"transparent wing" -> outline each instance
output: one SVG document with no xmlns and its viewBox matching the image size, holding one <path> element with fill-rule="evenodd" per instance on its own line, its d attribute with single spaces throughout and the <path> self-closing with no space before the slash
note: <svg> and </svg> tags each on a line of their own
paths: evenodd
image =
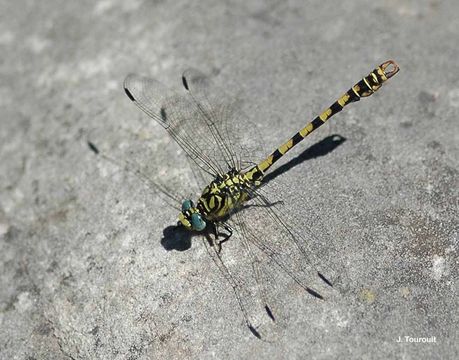
<svg viewBox="0 0 459 360">
<path fill-rule="evenodd" d="M 196 104 L 185 97 L 179 95 L 156 80 L 132 74 L 127 76 L 124 82 L 124 87 L 127 95 L 135 104 L 158 123 L 166 129 L 171 136 L 182 148 L 186 153 L 190 159 L 198 165 L 201 170 L 213 177 L 217 174 L 224 173 L 224 170 L 219 162 L 215 160 L 220 152 L 220 147 L 211 136 L 206 120 L 202 116 L 200 111 Z"/>
<path fill-rule="evenodd" d="M 260 187 L 255 189 L 253 201 L 248 203 L 258 207 L 260 211 L 258 216 L 272 220 L 271 229 L 278 229 L 279 239 L 285 239 L 285 244 L 290 244 L 298 250 L 292 260 L 296 262 L 309 263 L 310 273 L 314 281 L 318 278 L 313 275 L 319 275 L 322 280 L 327 279 L 333 283 L 335 290 L 339 283 L 339 279 L 342 273 L 342 269 L 345 265 L 342 253 L 342 242 L 334 238 L 330 232 L 327 222 L 326 211 L 321 211 L 323 203 L 317 203 L 317 198 L 307 191 L 293 194 L 286 191 L 290 186 L 290 182 L 286 182 L 285 179 L 277 179 L 264 184 Z M 246 217 L 248 222 L 255 215 L 249 211 Z M 270 232 L 269 228 L 262 227 L 262 233 Z M 297 206 L 302 208 L 301 212 L 296 211 Z M 272 237 L 267 235 L 268 243 Z"/>
<path fill-rule="evenodd" d="M 167 130 L 170 135 L 204 174 L 199 174 L 204 186 L 218 174 L 223 174 L 234 168 L 238 170 L 247 166 L 257 160 L 255 153 L 251 148 L 258 148 L 251 143 L 258 141 L 258 137 L 254 137 L 254 127 L 242 112 L 237 101 L 231 101 L 231 97 L 212 84 L 206 76 L 197 70 L 189 69 L 183 73 L 182 80 L 186 93 L 181 96 L 154 79 L 131 74 L 125 79 L 124 86 L 127 95 L 137 106 Z"/>
<path fill-rule="evenodd" d="M 262 338 L 258 329 L 263 321 L 263 306 L 258 292 L 259 286 L 254 277 L 247 275 L 252 272 L 254 264 L 249 261 L 251 257 L 246 254 L 243 248 L 230 243 L 224 247 L 221 253 L 208 235 L 203 241 L 208 253 L 232 289 L 239 306 L 245 322 L 247 326 L 256 337 Z"/>
<path fill-rule="evenodd" d="M 282 204 L 271 203 L 263 196 L 260 195 L 251 200 L 250 204 L 242 209 L 238 214 L 237 220 L 238 222 L 237 227 L 242 228 L 242 233 L 252 247 L 263 253 L 266 260 L 262 265 L 268 271 L 280 271 L 310 294 L 320 299 L 326 298 L 330 292 L 328 288 L 332 283 L 318 271 L 319 267 L 312 251 L 308 250 L 308 244 L 303 238 L 298 236 L 297 231 L 290 226 L 275 209 Z"/>
<path fill-rule="evenodd" d="M 209 131 L 209 136 L 211 136 L 218 145 L 220 152 L 218 161 L 223 161 L 227 168 L 226 171 L 235 168 L 239 169 L 237 156 L 233 148 L 234 145 L 232 135 L 227 133 L 226 125 L 233 116 L 234 108 L 231 103 L 228 103 L 229 98 L 222 95 L 204 74 L 197 70 L 193 69 L 186 69 L 182 75 L 182 82 L 184 87 L 187 91 L 197 108 L 201 117 L 205 122 Z"/>
<path fill-rule="evenodd" d="M 333 293 L 331 282 L 320 272 L 314 254 L 310 252 L 304 238 L 288 225 L 276 209 L 281 204 L 269 202 L 264 195 L 257 192 L 252 200 L 244 207 L 234 211 L 226 223 L 231 227 L 233 233 L 229 241 L 223 243 L 221 253 L 206 242 L 207 250 L 233 289 L 246 323 L 250 330 L 257 336 L 265 337 L 269 332 L 271 336 L 274 328 L 270 325 L 274 320 L 277 324 L 286 321 L 281 309 L 284 305 L 283 300 L 287 300 L 284 295 L 288 288 L 298 286 L 317 299 L 322 300 L 330 297 Z"/>
<path fill-rule="evenodd" d="M 153 176 L 146 171 L 146 167 L 139 164 L 134 155 L 132 158 L 125 158 L 120 155 L 115 157 L 97 146 L 90 139 L 87 142 L 89 149 L 99 157 L 112 164 L 120 170 L 134 176 L 144 183 L 149 189 L 161 197 L 169 207 L 173 208 L 179 211 L 181 210 L 180 203 L 184 197 L 184 195 L 177 192 L 170 181 L 167 185 L 162 181 L 160 176 Z M 93 131 L 93 133 L 91 137 L 95 136 Z"/>
<path fill-rule="evenodd" d="M 242 103 L 238 98 L 233 95 L 229 95 L 226 91 L 216 85 L 204 74 L 198 70 L 191 68 L 184 71 L 182 77 L 182 82 L 189 95 L 197 105 L 211 130 L 214 138 L 219 143 L 226 162 L 229 166 L 239 171 L 252 166 L 260 160 L 266 155 L 260 135 L 255 125 L 242 110 Z"/>
<path fill-rule="evenodd" d="M 308 248 L 308 244 L 304 237 L 300 235 L 298 230 L 291 227 L 287 223 L 276 209 L 282 207 L 282 204 L 269 202 L 264 195 L 257 190 L 254 198 L 245 206 L 236 213 L 228 221 L 235 230 L 235 241 L 242 243 L 253 262 L 257 264 L 258 269 L 252 269 L 260 287 L 259 293 L 268 307 L 274 296 L 269 294 L 277 293 L 279 284 L 282 288 L 285 284 L 270 280 L 284 276 L 315 297 L 321 299 L 327 298 L 331 293 L 331 282 L 319 271 L 320 267 L 313 252 Z"/>
</svg>

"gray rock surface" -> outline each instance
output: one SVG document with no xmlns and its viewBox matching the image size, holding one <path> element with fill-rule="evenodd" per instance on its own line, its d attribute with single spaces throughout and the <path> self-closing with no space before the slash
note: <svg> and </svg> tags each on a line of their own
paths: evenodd
<svg viewBox="0 0 459 360">
<path fill-rule="evenodd" d="M 0 359 L 235 359 L 264 358 L 459 359 L 458 312 L 458 252 L 457 225 L 459 78 L 459 2 L 455 1 L 254 1 L 58 1 L 0 1 Z M 334 133 L 346 140 L 332 151 L 299 162 L 274 180 L 287 210 L 284 214 L 301 229 L 307 227 L 315 234 L 316 254 L 335 284 L 336 295 L 320 302 L 287 280 L 278 293 L 278 324 L 271 325 L 272 336 L 258 340 L 247 330 L 232 291 L 196 237 L 187 251 L 167 251 L 161 242 L 165 229 L 176 223 L 177 212 L 131 171 L 95 155 L 87 146 L 88 139 L 113 158 L 136 163 L 144 172 L 187 194 L 193 177 L 183 156 L 161 127 L 145 118 L 124 95 L 121 82 L 129 71 L 147 74 L 178 88 L 181 71 L 188 66 L 199 68 L 230 93 L 244 99 L 244 107 L 269 152 L 380 63 L 393 57 L 402 71 L 371 98 L 353 104 L 291 152 L 281 166 Z M 405 342 L 405 336 L 436 339 L 434 343 Z"/>
</svg>

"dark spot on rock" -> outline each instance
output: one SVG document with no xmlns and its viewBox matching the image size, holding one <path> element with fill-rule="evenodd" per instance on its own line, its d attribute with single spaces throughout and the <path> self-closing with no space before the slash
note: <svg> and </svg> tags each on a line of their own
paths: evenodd
<svg viewBox="0 0 459 360">
<path fill-rule="evenodd" d="M 5 305 L 1 311 L 3 312 L 7 312 L 14 309 L 14 305 L 17 300 L 17 296 L 15 295 L 14 295 L 7 301 Z"/>
<path fill-rule="evenodd" d="M 99 331 L 99 326 L 95 326 L 89 333 L 93 335 L 96 335 Z"/>
<path fill-rule="evenodd" d="M 185 315 L 182 317 L 182 319 L 185 323 L 186 322 L 190 322 L 192 320 L 192 316 L 189 314 Z"/>
<path fill-rule="evenodd" d="M 53 329 L 52 325 L 48 322 L 44 322 L 40 324 L 34 329 L 34 332 L 40 335 L 45 336 L 50 334 L 53 330 Z"/>
<path fill-rule="evenodd" d="M 413 125 L 414 124 L 410 121 L 405 121 L 400 123 L 400 127 L 405 128 L 411 128 Z"/>
<path fill-rule="evenodd" d="M 20 230 L 17 228 L 13 226 L 9 226 L 8 230 L 7 231 L 4 235 L 5 242 L 10 243 L 14 242 L 15 239 L 19 236 Z"/>
<path fill-rule="evenodd" d="M 53 260 L 49 266 L 46 271 L 47 272 L 49 273 L 54 271 L 58 266 L 58 262 L 55 260 Z"/>
<path fill-rule="evenodd" d="M 370 153 L 365 156 L 365 160 L 369 162 L 373 162 L 377 160 L 375 156 L 372 154 Z"/>
<path fill-rule="evenodd" d="M 159 341 L 163 343 L 169 338 L 169 334 L 162 334 L 158 337 L 159 339 Z"/>
<path fill-rule="evenodd" d="M 164 293 L 166 294 L 162 294 L 160 297 L 162 301 L 162 304 L 160 304 L 160 307 L 167 305 L 171 303 L 173 298 L 171 294 L 169 293 Z"/>
<path fill-rule="evenodd" d="M 59 210 L 58 210 L 49 214 L 46 220 L 53 223 L 54 222 L 63 222 L 67 220 L 67 215 L 69 211 L 69 209 L 61 209 Z"/>
<path fill-rule="evenodd" d="M 435 102 L 437 98 L 438 97 L 434 94 L 423 90 L 419 92 L 418 99 L 423 104 Z"/>
<path fill-rule="evenodd" d="M 28 274 L 23 266 L 19 266 L 15 271 L 13 279 L 14 278 L 15 280 L 20 279 L 26 276 Z"/>
<path fill-rule="evenodd" d="M 441 144 L 438 142 L 434 140 L 432 141 L 431 141 L 426 145 L 430 148 L 435 150 L 440 149 L 442 148 Z"/>
<path fill-rule="evenodd" d="M 87 272 L 94 270 L 97 272 L 101 271 L 103 268 L 103 266 L 102 266 L 96 262 L 95 258 L 92 255 L 87 258 L 87 260 L 88 264 L 86 268 Z"/>
<path fill-rule="evenodd" d="M 74 279 L 72 273 L 70 273 L 62 277 L 61 282 L 62 285 L 66 286 L 70 286 L 73 281 L 74 283 Z"/>
</svg>

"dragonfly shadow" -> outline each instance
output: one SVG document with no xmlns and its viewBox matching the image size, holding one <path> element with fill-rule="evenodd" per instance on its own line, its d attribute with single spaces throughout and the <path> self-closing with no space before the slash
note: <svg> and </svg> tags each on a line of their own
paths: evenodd
<svg viewBox="0 0 459 360">
<path fill-rule="evenodd" d="M 192 238 L 195 236 L 200 236 L 205 235 L 209 240 L 208 236 L 215 236 L 215 227 L 208 226 L 205 230 L 201 232 L 197 232 L 188 230 L 185 227 L 178 225 L 166 227 L 163 231 L 163 236 L 161 240 L 161 244 L 165 250 L 169 251 L 173 250 L 180 251 L 185 251 L 191 248 L 192 244 Z M 222 236 L 223 238 L 229 234 L 222 232 L 219 229 L 218 236 Z"/>
<path fill-rule="evenodd" d="M 161 240 L 161 244 L 165 250 L 169 251 L 173 250 L 180 251 L 185 251 L 191 248 L 192 241 L 191 240 L 195 234 L 193 232 L 186 229 L 182 226 L 170 226 L 166 227 L 163 231 L 163 236 Z"/>
<path fill-rule="evenodd" d="M 334 134 L 325 138 L 319 142 L 311 146 L 304 151 L 299 155 L 273 171 L 265 176 L 263 180 L 267 183 L 282 174 L 305 161 L 326 155 L 335 149 L 343 143 L 347 139 L 340 135 Z"/>
</svg>

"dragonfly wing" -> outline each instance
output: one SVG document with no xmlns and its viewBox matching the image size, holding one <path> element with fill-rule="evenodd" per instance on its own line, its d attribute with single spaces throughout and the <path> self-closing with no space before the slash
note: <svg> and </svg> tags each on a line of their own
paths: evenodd
<svg viewBox="0 0 459 360">
<path fill-rule="evenodd" d="M 227 170 L 223 168 L 218 160 L 221 156 L 220 146 L 213 139 L 207 122 L 196 103 L 168 88 L 156 80 L 133 74 L 129 74 L 124 81 L 124 88 L 127 95 L 137 106 L 167 130 L 170 135 L 185 152 L 190 159 L 205 173 L 210 176 L 208 179 L 213 179 L 216 174 L 223 173 Z"/>
<path fill-rule="evenodd" d="M 253 199 L 237 213 L 235 227 L 239 228 L 241 233 L 253 249 L 259 253 L 258 257 L 264 260 L 260 263 L 261 271 L 269 280 L 264 283 L 267 300 L 276 296 L 278 289 L 279 280 L 270 281 L 274 279 L 283 278 L 298 285 L 310 294 L 319 299 L 326 299 L 331 293 L 331 283 L 319 270 L 318 262 L 313 254 L 308 248 L 308 243 L 287 223 L 276 209 L 282 205 L 278 203 L 271 203 L 262 195 L 256 193 Z M 285 285 L 282 281 L 280 285 Z"/>
<path fill-rule="evenodd" d="M 237 242 L 243 239 L 238 235 L 234 240 L 232 236 L 230 241 L 223 243 L 221 253 L 217 245 L 212 242 L 215 241 L 208 236 L 203 240 L 207 251 L 214 262 L 232 289 L 241 311 L 246 325 L 255 336 L 259 338 L 268 336 L 266 324 L 267 322 L 271 323 L 274 318 L 270 309 L 264 302 L 263 296 L 261 296 L 260 289 L 258 265 L 259 260 L 247 245 L 241 246 Z M 252 273 L 257 274 L 257 276 L 248 276 Z"/>
<path fill-rule="evenodd" d="M 212 132 L 212 136 L 220 147 L 220 152 L 223 156 L 223 160 L 228 167 L 240 170 L 254 165 L 254 162 L 262 159 L 265 154 L 262 141 L 256 127 L 242 110 L 242 103 L 237 97 L 229 95 L 227 92 L 213 83 L 210 78 L 198 70 L 190 68 L 183 72 L 182 77 L 182 82 L 190 97 L 200 110 L 203 116 Z"/>
</svg>

